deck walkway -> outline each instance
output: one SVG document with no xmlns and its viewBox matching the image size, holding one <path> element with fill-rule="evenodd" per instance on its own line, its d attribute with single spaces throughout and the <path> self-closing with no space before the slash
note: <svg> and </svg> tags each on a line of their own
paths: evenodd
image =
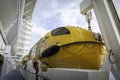
<svg viewBox="0 0 120 80">
<path fill-rule="evenodd" d="M 25 80 L 21 74 L 20 71 L 15 69 L 16 70 L 11 70 L 8 74 L 4 76 L 1 80 Z"/>
</svg>

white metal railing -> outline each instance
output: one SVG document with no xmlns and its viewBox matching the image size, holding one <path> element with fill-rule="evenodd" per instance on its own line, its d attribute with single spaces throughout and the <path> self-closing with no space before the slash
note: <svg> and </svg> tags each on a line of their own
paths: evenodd
<svg viewBox="0 0 120 80">
<path fill-rule="evenodd" d="M 29 31 L 25 30 L 27 31 L 20 29 L 22 34 L 23 33 L 26 35 L 31 36 L 31 31 Z"/>
</svg>

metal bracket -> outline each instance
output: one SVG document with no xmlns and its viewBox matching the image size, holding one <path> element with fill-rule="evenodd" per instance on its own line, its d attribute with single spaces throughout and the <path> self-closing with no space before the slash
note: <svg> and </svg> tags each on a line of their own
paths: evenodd
<svg viewBox="0 0 120 80">
<path fill-rule="evenodd" d="M 108 50 L 109 55 L 108 55 L 108 59 L 111 64 L 114 64 L 117 63 L 118 60 L 120 59 L 117 56 L 115 56 L 115 54 L 112 52 L 112 50 Z M 114 56 L 113 58 L 115 59 L 114 61 L 111 59 L 111 56 Z M 116 58 L 116 59 L 115 59 Z"/>
</svg>

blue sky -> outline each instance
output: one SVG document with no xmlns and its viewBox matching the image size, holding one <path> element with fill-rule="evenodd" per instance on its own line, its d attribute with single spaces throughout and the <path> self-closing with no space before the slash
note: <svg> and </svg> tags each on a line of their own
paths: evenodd
<svg viewBox="0 0 120 80">
<path fill-rule="evenodd" d="M 85 16 L 81 15 L 80 12 L 80 8 L 79 6 L 82 1 L 83 0 L 37 0 L 35 8 L 32 16 L 33 24 L 31 46 L 33 46 L 33 44 L 34 44 L 43 36 L 49 31 L 55 28 L 67 25 L 78 26 L 82 27 L 83 28 L 87 29 L 87 23 L 85 19 Z M 92 10 L 92 23 L 91 21 L 92 30 L 95 32 L 100 32 L 97 21 L 96 22 L 96 18 L 94 13 Z M 115 0 L 117 1 L 119 0 Z"/>
</svg>

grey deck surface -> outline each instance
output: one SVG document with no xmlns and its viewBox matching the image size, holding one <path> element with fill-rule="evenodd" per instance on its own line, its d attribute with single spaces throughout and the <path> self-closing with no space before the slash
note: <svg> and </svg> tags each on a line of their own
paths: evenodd
<svg viewBox="0 0 120 80">
<path fill-rule="evenodd" d="M 4 76 L 1 80 L 25 80 L 19 71 L 20 70 L 11 70 L 8 74 Z"/>
</svg>

